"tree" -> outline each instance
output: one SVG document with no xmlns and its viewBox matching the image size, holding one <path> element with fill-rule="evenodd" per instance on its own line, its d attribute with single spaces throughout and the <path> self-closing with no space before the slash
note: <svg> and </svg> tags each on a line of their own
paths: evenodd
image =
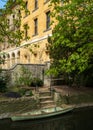
<svg viewBox="0 0 93 130">
<path fill-rule="evenodd" d="M 70 75 L 70 76 L 74 77 L 79 76 L 83 73 L 83 74 L 87 72 L 89 70 L 93 72 L 93 0 L 63 0 L 52 0 L 51 3 L 52 7 L 53 5 L 54 7 L 53 11 L 51 15 L 56 19 L 57 23 L 53 31 L 53 33 L 52 37 L 49 37 L 48 42 L 49 40 L 49 45 L 50 57 L 52 61 L 51 67 L 51 71 L 56 73 L 57 75 L 61 73 Z"/>
<path fill-rule="evenodd" d="M 8 46 L 9 44 L 19 46 L 21 42 L 24 38 L 25 33 L 24 35 L 24 33 L 25 31 L 21 29 L 20 30 L 22 17 L 21 15 L 21 11 L 24 11 L 28 13 L 30 11 L 28 11 L 26 7 L 25 9 L 26 3 L 23 1 L 25 0 L 8 0 L 5 5 L 4 8 L 0 9 L 0 48 L 2 45 L 6 45 Z M 0 65 L 4 60 L 2 54 L 0 54 Z M 28 37 L 27 38 L 28 40 Z"/>
<path fill-rule="evenodd" d="M 22 40 L 23 36 L 23 32 L 24 31 L 20 30 L 21 22 L 21 11 L 24 7 L 25 4 L 24 4 L 23 0 L 8 0 L 5 6 L 5 8 L 1 9 L 0 10 L 0 43 L 3 44 L 1 43 L 6 43 L 10 44 L 19 45 L 21 40 Z"/>
</svg>

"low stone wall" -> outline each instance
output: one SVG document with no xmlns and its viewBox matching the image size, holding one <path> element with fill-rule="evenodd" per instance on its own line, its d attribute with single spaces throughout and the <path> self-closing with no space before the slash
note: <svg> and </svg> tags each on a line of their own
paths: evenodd
<svg viewBox="0 0 93 130">
<path fill-rule="evenodd" d="M 10 69 L 4 70 L 2 70 L 3 74 L 6 74 L 7 73 L 10 77 L 8 85 L 11 86 L 15 84 L 15 75 L 18 75 L 16 76 L 20 75 L 21 69 L 21 67 L 24 67 L 28 69 L 29 71 L 30 73 L 31 71 L 32 76 L 35 77 L 42 79 L 44 81 L 44 85 L 48 85 L 47 86 L 51 83 L 48 82 L 50 82 L 49 77 L 48 78 L 45 74 L 45 72 L 47 68 L 47 64 L 16 64 L 15 66 Z"/>
</svg>

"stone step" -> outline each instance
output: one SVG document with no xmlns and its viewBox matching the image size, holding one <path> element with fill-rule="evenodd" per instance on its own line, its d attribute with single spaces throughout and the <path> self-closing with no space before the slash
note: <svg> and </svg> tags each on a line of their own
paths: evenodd
<svg viewBox="0 0 93 130">
<path fill-rule="evenodd" d="M 39 93 L 40 107 L 43 108 L 50 108 L 54 107 L 55 109 L 56 106 L 55 101 L 54 103 L 53 96 L 52 97 L 51 92 L 49 88 L 41 88 L 43 89 L 39 89 Z"/>
<path fill-rule="evenodd" d="M 49 100 L 53 100 L 52 96 L 43 96 L 45 97 L 42 96 L 40 97 L 39 98 L 40 102 L 43 102 Z"/>
<path fill-rule="evenodd" d="M 46 91 L 39 91 L 39 93 L 49 93 L 51 91 L 48 90 Z"/>
<path fill-rule="evenodd" d="M 40 102 L 42 104 L 50 103 L 54 103 L 54 101 L 52 100 L 46 100 L 48 101 Z"/>
<path fill-rule="evenodd" d="M 43 87 L 38 89 L 40 90 L 38 91 L 49 91 L 51 89 L 48 87 Z"/>
<path fill-rule="evenodd" d="M 49 91 L 41 91 L 43 92 L 39 92 L 39 96 L 42 97 L 47 96 L 51 96 L 51 92 Z"/>
<path fill-rule="evenodd" d="M 55 108 L 57 106 L 54 104 L 50 105 L 48 105 L 42 106 L 42 109 L 51 108 Z"/>
<path fill-rule="evenodd" d="M 40 102 L 40 106 L 42 107 L 46 106 L 46 107 L 51 105 L 55 105 L 54 101 L 50 100 L 51 101 Z"/>
</svg>

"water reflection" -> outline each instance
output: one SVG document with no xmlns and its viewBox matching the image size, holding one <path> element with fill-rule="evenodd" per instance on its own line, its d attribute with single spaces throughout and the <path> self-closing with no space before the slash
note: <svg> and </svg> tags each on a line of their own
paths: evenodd
<svg viewBox="0 0 93 130">
<path fill-rule="evenodd" d="M 72 113 L 70 113 L 66 115 L 62 115 L 58 117 L 54 118 L 46 119 L 47 120 L 33 121 L 17 122 L 13 122 L 9 120 L 1 120 L 0 123 L 0 130 L 93 130 L 93 108 L 85 109 L 85 108 L 82 110 L 76 111 Z"/>
</svg>

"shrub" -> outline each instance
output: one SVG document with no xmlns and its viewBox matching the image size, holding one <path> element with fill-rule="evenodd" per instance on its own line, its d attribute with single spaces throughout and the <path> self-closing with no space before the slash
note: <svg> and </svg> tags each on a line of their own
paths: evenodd
<svg viewBox="0 0 93 130">
<path fill-rule="evenodd" d="M 20 70 L 20 71 L 19 75 L 17 72 L 15 75 L 15 84 L 18 86 L 30 86 L 32 78 L 32 74 L 29 70 L 29 69 L 23 66 L 22 66 Z"/>
<path fill-rule="evenodd" d="M 0 72 L 0 92 L 5 92 L 7 88 L 7 84 L 9 79 L 9 77 L 8 73 L 4 72 L 3 73 L 1 69 Z"/>
<path fill-rule="evenodd" d="M 31 86 L 35 87 L 38 86 L 38 87 L 43 86 L 43 81 L 39 78 L 33 78 L 31 82 Z"/>
<path fill-rule="evenodd" d="M 33 96 L 33 94 L 31 90 L 30 91 L 26 91 L 25 96 Z"/>
<path fill-rule="evenodd" d="M 6 81 L 5 77 L 1 77 L 0 75 L 0 92 L 5 92 L 7 87 L 6 86 Z"/>
<path fill-rule="evenodd" d="M 21 88 L 20 88 L 18 92 L 21 96 L 25 95 L 26 91 L 25 89 Z"/>
</svg>

